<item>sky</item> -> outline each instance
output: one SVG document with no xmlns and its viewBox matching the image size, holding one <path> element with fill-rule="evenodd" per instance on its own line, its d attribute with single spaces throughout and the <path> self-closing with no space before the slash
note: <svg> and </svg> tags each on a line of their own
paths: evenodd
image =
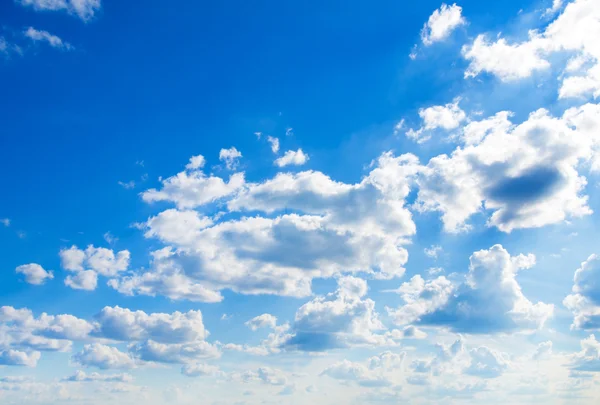
<svg viewBox="0 0 600 405">
<path fill-rule="evenodd" d="M 474 1 L 381 1 L 127 2 L 111 0 L 6 0 L 0 3 L 0 309 L 0 404 L 76 405 L 123 404 L 229 405 L 288 404 L 596 404 L 600 402 L 600 250 L 598 246 L 600 193 L 600 3 L 596 0 Z"/>
</svg>

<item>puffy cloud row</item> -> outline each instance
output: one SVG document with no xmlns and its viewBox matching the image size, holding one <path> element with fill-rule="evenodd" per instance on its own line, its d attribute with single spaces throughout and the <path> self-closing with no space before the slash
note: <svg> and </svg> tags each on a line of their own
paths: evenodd
<svg viewBox="0 0 600 405">
<path fill-rule="evenodd" d="M 29 309 L 17 309 L 7 306 L 0 308 L 0 349 L 3 354 L 3 363 L 8 364 L 35 366 L 40 356 L 39 351 L 67 351 L 71 349 L 72 341 L 87 342 L 82 351 L 73 356 L 74 361 L 85 366 L 93 366 L 104 369 L 113 368 L 131 368 L 144 362 L 187 363 L 200 359 L 218 357 L 220 353 L 218 348 L 206 341 L 209 333 L 204 326 L 201 311 L 148 314 L 142 311 L 134 311 L 117 307 L 106 307 L 90 321 L 84 320 L 71 315 L 48 315 L 44 313 L 36 318 Z M 117 347 L 107 346 L 102 342 L 124 342 L 129 344 L 129 353 L 121 352 Z"/>
<path fill-rule="evenodd" d="M 65 279 L 65 284 L 73 289 L 90 290 L 95 290 L 97 286 L 98 276 L 112 277 L 128 269 L 130 258 L 130 252 L 126 250 L 119 251 L 116 255 L 113 250 L 105 248 L 97 248 L 90 244 L 85 250 L 79 249 L 76 245 L 69 248 L 62 249 L 59 253 L 63 269 L 73 272 L 73 275 L 68 275 Z"/>
</svg>

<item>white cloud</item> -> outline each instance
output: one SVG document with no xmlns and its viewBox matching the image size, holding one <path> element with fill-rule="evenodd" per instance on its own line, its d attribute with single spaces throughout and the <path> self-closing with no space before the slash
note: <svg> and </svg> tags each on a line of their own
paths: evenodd
<svg viewBox="0 0 600 405">
<path fill-rule="evenodd" d="M 18 266 L 15 270 L 17 274 L 23 274 L 27 283 L 35 285 L 40 285 L 44 284 L 48 280 L 50 280 L 54 278 L 53 272 L 45 270 L 41 265 L 33 263 L 22 265 Z"/>
<path fill-rule="evenodd" d="M 572 288 L 573 293 L 569 295 L 564 299 L 563 304 L 574 313 L 574 317 L 572 329 L 600 330 L 600 256 L 593 254 L 585 261 L 581 265 L 576 271 L 574 277 L 574 284 Z"/>
<path fill-rule="evenodd" d="M 61 264 L 64 269 L 76 273 L 65 278 L 65 285 L 74 289 L 87 290 L 91 291 L 96 289 L 98 280 L 98 274 L 107 277 L 112 277 L 123 271 L 127 270 L 130 259 L 130 252 L 126 250 L 119 251 L 115 256 L 114 250 L 103 248 L 97 248 L 90 244 L 85 250 L 80 249 L 76 246 L 66 249 L 62 249 L 59 253 L 61 260 Z"/>
<path fill-rule="evenodd" d="M 133 377 L 129 374 L 124 373 L 118 374 L 102 374 L 94 372 L 90 373 L 85 373 L 84 371 L 78 370 L 72 375 L 63 379 L 63 381 L 68 382 L 118 382 L 127 383 L 133 381 Z"/>
<path fill-rule="evenodd" d="M 74 275 L 68 275 L 64 281 L 65 285 L 73 289 L 80 290 L 92 291 L 96 289 L 98 279 L 98 275 L 95 271 L 91 270 L 85 270 L 81 271 L 77 271 Z"/>
<path fill-rule="evenodd" d="M 117 348 L 97 343 L 86 344 L 81 351 L 72 356 L 73 361 L 80 365 L 88 367 L 96 367 L 102 369 L 129 369 L 135 367 L 135 361 L 129 354 L 121 352 Z"/>
<path fill-rule="evenodd" d="M 221 149 L 219 155 L 219 160 L 224 162 L 228 170 L 233 170 L 238 166 L 238 161 L 242 156 L 241 152 L 240 152 L 234 147 L 227 149 Z"/>
<path fill-rule="evenodd" d="M 95 318 L 99 325 L 96 334 L 105 338 L 123 341 L 138 341 L 150 339 L 162 343 L 179 343 L 199 341 L 204 340 L 208 335 L 208 331 L 204 328 L 202 312 L 191 310 L 186 313 L 174 312 L 170 314 L 164 313 L 154 313 L 148 314 L 142 311 L 132 311 L 125 308 L 106 306 Z"/>
<path fill-rule="evenodd" d="M 575 371 L 584 372 L 600 372 L 600 342 L 596 340 L 595 335 L 591 334 L 588 338 L 581 340 L 581 351 L 570 356 L 571 363 L 570 368 Z"/>
<path fill-rule="evenodd" d="M 244 382 L 242 383 L 260 382 L 266 385 L 279 386 L 286 385 L 288 380 L 284 372 L 278 369 L 274 369 L 269 367 L 260 367 L 255 370 L 248 370 L 244 372 L 236 372 L 232 373 L 228 376 L 230 380 Z"/>
<path fill-rule="evenodd" d="M 540 343 L 537 347 L 532 357 L 533 360 L 542 360 L 547 358 L 551 356 L 552 355 L 553 347 L 553 342 L 551 341 L 547 341 Z"/>
<path fill-rule="evenodd" d="M 181 373 L 189 377 L 208 376 L 220 376 L 223 374 L 219 368 L 219 367 L 206 364 L 202 363 L 197 363 L 193 364 L 187 364 L 182 366 Z"/>
<path fill-rule="evenodd" d="M 269 136 L 268 135 L 267 140 L 271 147 L 272 152 L 276 154 L 277 153 L 279 152 L 280 146 L 280 142 L 278 138 Z"/>
<path fill-rule="evenodd" d="M 432 131 L 439 129 L 449 131 L 457 128 L 467 118 L 465 113 L 458 105 L 460 100 L 456 99 L 453 103 L 449 103 L 443 106 L 434 106 L 423 109 L 419 109 L 419 115 L 424 124 L 417 130 L 410 129 L 406 132 L 406 136 L 418 143 L 423 143 L 431 138 Z"/>
<path fill-rule="evenodd" d="M 294 323 L 287 339 L 283 345 L 288 348 L 312 352 L 322 351 L 334 348 L 357 346 L 365 346 L 394 345 L 394 341 L 379 333 L 386 329 L 380 320 L 379 315 L 375 310 L 375 301 L 363 297 L 367 290 L 366 281 L 352 277 L 343 277 L 338 280 L 338 289 L 333 293 L 316 298 L 300 307 L 296 313 Z"/>
<path fill-rule="evenodd" d="M 469 352 L 471 359 L 470 364 L 464 373 L 484 378 L 495 378 L 500 376 L 509 367 L 510 363 L 507 355 L 484 346 L 473 349 Z"/>
<path fill-rule="evenodd" d="M 78 16 L 82 20 L 87 21 L 94 17 L 95 13 L 98 12 L 101 6 L 101 0 L 17 0 L 21 5 L 31 7 L 36 10 L 41 11 L 66 11 L 70 14 Z"/>
<path fill-rule="evenodd" d="M 533 255 L 512 256 L 500 245 L 495 245 L 489 249 L 476 252 L 470 257 L 469 271 L 463 283 L 450 290 L 445 279 L 441 276 L 433 282 L 425 283 L 416 276 L 408 283 L 404 283 L 399 292 L 407 296 L 407 304 L 397 309 L 387 308 L 389 314 L 394 317 L 397 323 L 402 324 L 413 322 L 424 325 L 446 327 L 456 332 L 478 334 L 529 330 L 541 328 L 549 317 L 553 315 L 553 305 L 540 302 L 534 304 L 524 296 L 516 279 L 519 270 L 529 268 L 536 262 Z M 432 288 L 436 280 L 443 283 L 444 288 Z"/>
<path fill-rule="evenodd" d="M 425 255 L 433 259 L 437 259 L 443 250 L 442 246 L 437 245 L 433 245 L 429 248 L 425 248 L 424 251 Z"/>
<path fill-rule="evenodd" d="M 425 24 L 421 32 L 421 38 L 424 44 L 428 46 L 436 42 L 443 41 L 458 27 L 466 24 L 466 20 L 462 15 L 462 8 L 454 4 L 450 6 L 446 4 L 442 4 L 440 8 L 434 11 Z"/>
<path fill-rule="evenodd" d="M 245 325 L 251 329 L 252 331 L 256 331 L 260 328 L 275 328 L 277 324 L 277 317 L 266 313 L 255 317 L 245 323 Z"/>
<path fill-rule="evenodd" d="M 191 171 L 201 169 L 205 166 L 206 161 L 203 155 L 197 155 L 191 157 L 188 164 L 186 165 L 186 169 Z"/>
<path fill-rule="evenodd" d="M 4 225 L 5 227 L 9 227 L 11 223 L 11 220 L 8 218 L 1 218 L 0 220 L 0 224 Z"/>
<path fill-rule="evenodd" d="M 15 366 L 19 366 L 36 367 L 37 363 L 41 356 L 40 352 L 35 351 L 31 352 L 26 352 L 15 350 L 10 349 L 6 350 L 0 351 L 0 365 Z"/>
<path fill-rule="evenodd" d="M 125 189 L 134 189 L 136 185 L 135 181 L 131 180 L 132 181 L 126 182 L 118 181 L 118 184 Z"/>
<path fill-rule="evenodd" d="M 283 167 L 291 165 L 298 166 L 303 165 L 309 160 L 309 156 L 302 151 L 302 149 L 298 149 L 297 151 L 289 150 L 285 152 L 284 156 L 281 157 L 275 160 L 274 164 L 279 167 Z"/>
<path fill-rule="evenodd" d="M 72 45 L 64 41 L 59 37 L 48 32 L 43 30 L 37 30 L 33 27 L 29 27 L 24 33 L 25 36 L 35 42 L 47 42 L 51 47 L 60 49 L 69 50 L 73 49 Z"/>
<path fill-rule="evenodd" d="M 101 275 L 108 277 L 114 276 L 120 272 L 127 270 L 130 259 L 130 252 L 126 250 L 119 251 L 116 255 L 113 250 L 105 248 L 97 248 L 90 244 L 85 250 L 80 249 L 76 246 L 66 249 L 62 249 L 59 253 L 61 260 L 62 267 L 67 270 L 77 272 L 85 270 L 92 270 Z"/>
<path fill-rule="evenodd" d="M 113 235 L 112 234 L 111 232 L 107 232 L 103 235 L 103 239 L 109 244 L 112 245 L 116 243 L 119 239 Z"/>
<path fill-rule="evenodd" d="M 516 80 L 531 76 L 532 73 L 537 70 L 544 70 L 550 68 L 550 63 L 542 57 L 542 50 L 540 46 L 541 39 L 538 33 L 531 31 L 529 41 L 514 45 L 508 44 L 504 38 L 500 38 L 495 42 L 490 42 L 485 35 L 478 35 L 472 45 L 465 45 L 462 50 L 463 56 L 471 63 L 465 73 L 465 77 L 474 77 L 483 72 L 486 72 L 494 75 L 505 81 Z"/>
<path fill-rule="evenodd" d="M 360 386 L 366 388 L 372 388 L 392 386 L 394 384 L 385 373 L 399 369 L 402 365 L 406 356 L 405 352 L 399 353 L 395 353 L 388 351 L 368 359 L 366 365 L 346 360 L 333 364 L 326 368 L 320 375 L 324 375 L 339 380 L 346 382 L 354 382 Z"/>
<path fill-rule="evenodd" d="M 175 203 L 179 209 L 186 209 L 199 207 L 216 201 L 233 193 L 243 186 L 245 182 L 244 177 L 244 173 L 235 173 L 231 175 L 228 182 L 219 177 L 212 175 L 208 176 L 200 170 L 202 166 L 194 167 L 200 162 L 192 160 L 198 157 L 192 157 L 191 164 L 187 165 L 188 170 L 179 173 L 162 181 L 162 188 L 159 190 L 153 188 L 141 193 L 142 198 L 145 202 L 149 203 L 161 201 L 167 201 Z"/>
<path fill-rule="evenodd" d="M 442 275 L 434 280 L 426 281 L 419 275 L 414 275 L 410 281 L 402 284 L 400 288 L 390 292 L 395 292 L 401 295 L 404 305 L 397 309 L 388 309 L 389 315 L 393 317 L 395 323 L 401 325 L 409 324 L 418 320 L 424 315 L 432 312 L 446 303 L 454 290 L 453 284 Z"/>
<path fill-rule="evenodd" d="M 546 110 L 539 110 L 530 114 L 529 119 L 518 125 L 512 125 L 506 121 L 508 114 L 499 115 L 480 123 L 480 127 L 467 126 L 469 143 L 463 147 L 459 146 L 451 155 L 441 155 L 431 159 L 418 178 L 419 192 L 415 207 L 422 211 L 440 211 L 447 232 L 459 232 L 468 229 L 467 219 L 477 213 L 485 210 L 492 213 L 487 224 L 506 232 L 521 228 L 535 228 L 590 214 L 591 210 L 587 205 L 587 197 L 581 194 L 586 184 L 586 179 L 576 171 L 582 162 L 590 162 L 593 171 L 600 167 L 597 153 L 599 149 L 600 105 L 587 104 L 580 107 L 570 108 L 559 118 L 552 117 Z M 490 129 L 494 123 L 498 124 L 498 128 Z"/>
<path fill-rule="evenodd" d="M 239 216 L 214 224 L 207 218 L 192 211 L 168 210 L 150 219 L 143 225 L 145 236 L 159 239 L 166 245 L 154 259 L 151 268 L 109 281 L 109 285 L 126 294 L 166 295 L 172 298 L 214 302 L 222 299 L 218 291 L 226 288 L 246 294 L 274 294 L 299 297 L 310 295 L 312 278 L 331 277 L 337 273 L 366 272 L 381 280 L 402 276 L 409 253 L 402 246 L 415 231 L 415 226 L 404 200 L 410 191 L 410 184 L 418 169 L 416 156 L 410 155 L 395 156 L 386 152 L 371 165 L 371 171 L 359 184 L 346 184 L 334 181 L 320 172 L 281 173 L 265 182 L 247 184 L 226 203 L 230 213 L 255 212 L 254 217 Z M 294 210 L 295 214 L 279 214 L 287 209 Z"/>
<path fill-rule="evenodd" d="M 491 73 L 506 81 L 519 79 L 531 76 L 534 71 L 547 69 L 551 66 L 547 59 L 552 53 L 561 52 L 573 53 L 590 61 L 589 67 L 573 71 L 573 65 L 568 66 L 560 77 L 562 82 L 559 92 L 559 98 L 592 96 L 597 98 L 600 94 L 600 48 L 596 39 L 600 34 L 600 3 L 594 0 L 575 0 L 567 5 L 559 16 L 547 26 L 543 32 L 530 31 L 529 39 L 520 43 L 510 44 L 503 38 L 491 43 L 482 35 L 478 36 L 472 45 L 463 47 L 463 56 L 470 61 L 470 65 L 465 73 L 466 77 L 475 76 L 483 72 Z M 555 2 L 556 10 L 560 9 L 560 3 Z"/>
<path fill-rule="evenodd" d="M 217 358 L 221 355 L 217 347 L 203 340 L 198 340 L 187 343 L 175 344 L 161 343 L 151 340 L 147 340 L 130 346 L 129 351 L 135 358 L 145 362 L 152 362 L 172 364 L 180 364 L 193 363 L 202 359 Z"/>
</svg>

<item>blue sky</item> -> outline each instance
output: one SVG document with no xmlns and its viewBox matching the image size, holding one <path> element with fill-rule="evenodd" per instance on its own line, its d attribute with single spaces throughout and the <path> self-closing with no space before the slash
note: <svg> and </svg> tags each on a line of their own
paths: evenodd
<svg viewBox="0 0 600 405">
<path fill-rule="evenodd" d="M 600 252 L 597 247 L 600 155 L 600 9 L 596 0 L 418 2 L 282 2 L 165 4 L 156 0 L 138 4 L 105 0 L 11 0 L 0 3 L 0 96 L 2 103 L 0 156 L 3 196 L 0 200 L 0 298 L 0 402 L 43 404 L 163 403 L 186 404 L 342 403 L 595 404 L 600 398 L 600 288 Z"/>
</svg>

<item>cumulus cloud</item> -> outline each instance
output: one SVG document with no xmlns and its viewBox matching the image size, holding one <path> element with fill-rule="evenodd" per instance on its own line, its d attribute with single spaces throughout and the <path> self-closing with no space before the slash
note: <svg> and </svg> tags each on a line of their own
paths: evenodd
<svg viewBox="0 0 600 405">
<path fill-rule="evenodd" d="M 465 373 L 484 378 L 495 378 L 500 376 L 508 368 L 510 363 L 506 354 L 497 351 L 484 346 L 483 346 L 470 350 L 469 354 L 471 357 L 470 364 L 465 371 Z"/>
<path fill-rule="evenodd" d="M 22 265 L 18 266 L 15 270 L 17 274 L 23 274 L 27 283 L 35 285 L 40 285 L 44 284 L 48 280 L 50 280 L 54 278 L 53 272 L 45 270 L 41 265 L 33 263 Z"/>
<path fill-rule="evenodd" d="M 124 373 L 118 374 L 102 374 L 94 372 L 90 373 L 85 373 L 84 371 L 78 370 L 72 375 L 63 379 L 62 381 L 69 382 L 120 382 L 125 383 L 133 381 L 133 377 L 129 374 Z"/>
<path fill-rule="evenodd" d="M 277 317 L 266 313 L 253 318 L 244 324 L 252 330 L 252 331 L 256 331 L 260 328 L 275 328 L 277 323 Z"/>
<path fill-rule="evenodd" d="M 466 24 L 466 20 L 462 15 L 462 8 L 454 3 L 450 6 L 444 3 L 440 8 L 434 11 L 425 24 L 421 32 L 421 38 L 424 45 L 428 46 L 444 40 L 458 27 Z"/>
<path fill-rule="evenodd" d="M 405 133 L 407 137 L 419 143 L 423 143 L 430 139 L 433 131 L 439 129 L 446 131 L 450 131 L 458 128 L 461 123 L 467 119 L 466 114 L 458 105 L 459 101 L 458 99 L 443 106 L 434 106 L 426 108 L 421 108 L 418 112 L 423 124 L 418 130 L 410 129 Z"/>
<path fill-rule="evenodd" d="M 600 372 L 600 342 L 596 340 L 595 335 L 591 334 L 588 338 L 581 340 L 581 351 L 570 356 L 571 363 L 570 364 L 570 368 L 575 371 L 584 372 Z"/>
<path fill-rule="evenodd" d="M 72 356 L 72 360 L 78 364 L 87 367 L 96 367 L 102 369 L 129 369 L 135 367 L 135 361 L 129 354 L 121 352 L 118 348 L 96 343 L 91 344 L 86 344 L 81 351 Z"/>
<path fill-rule="evenodd" d="M 582 263 L 580 268 L 577 269 L 574 276 L 574 284 L 572 288 L 573 293 L 569 295 L 564 299 L 563 304 L 574 313 L 574 317 L 572 329 L 600 330 L 600 257 L 594 254 L 589 256 L 587 260 Z"/>
<path fill-rule="evenodd" d="M 343 361 L 333 364 L 324 370 L 321 374 L 338 380 L 355 382 L 362 387 L 383 387 L 392 385 L 393 383 L 388 379 L 383 376 L 376 374 L 364 365 L 346 360 L 341 360 Z"/>
<path fill-rule="evenodd" d="M 187 364 L 182 367 L 181 372 L 185 375 L 189 377 L 208 376 L 219 376 L 223 375 L 219 367 L 206 364 L 202 363 L 197 363 L 193 364 Z"/>
<path fill-rule="evenodd" d="M 600 4 L 594 0 L 575 0 L 567 5 L 564 9 L 542 32 L 530 31 L 528 40 L 518 43 L 509 43 L 504 37 L 492 42 L 483 35 L 478 36 L 472 45 L 466 45 L 463 49 L 463 54 L 470 64 L 464 75 L 470 77 L 486 72 L 494 75 L 505 81 L 520 79 L 531 76 L 535 71 L 548 69 L 550 65 L 548 59 L 552 53 L 565 52 L 574 54 L 580 61 L 587 59 L 588 63 L 568 64 L 560 78 L 562 82 L 559 91 L 559 98 L 592 96 L 597 98 L 600 94 L 600 51 L 596 39 L 600 33 Z M 555 12 L 561 7 L 558 1 Z"/>
<path fill-rule="evenodd" d="M 114 250 L 103 248 L 97 248 L 90 244 L 85 250 L 80 249 L 76 246 L 66 249 L 62 249 L 59 253 L 61 260 L 61 264 L 64 269 L 76 273 L 65 278 L 65 284 L 73 289 L 90 290 L 96 290 L 97 284 L 98 274 L 108 277 L 114 276 L 120 272 L 127 270 L 130 258 L 130 252 L 126 250 L 119 251 L 115 256 Z"/>
<path fill-rule="evenodd" d="M 226 167 L 230 170 L 234 170 L 238 165 L 238 161 L 242 156 L 241 152 L 240 152 L 234 147 L 227 149 L 221 149 L 219 155 L 219 160 L 225 163 Z"/>
<path fill-rule="evenodd" d="M 299 166 L 305 164 L 309 160 L 309 156 L 302 151 L 302 149 L 298 149 L 297 151 L 289 150 L 285 152 L 284 156 L 281 157 L 275 160 L 274 164 L 279 167 L 283 167 L 292 165 L 293 166 Z"/>
<path fill-rule="evenodd" d="M 96 13 L 101 9 L 101 0 L 15 0 L 23 6 L 31 7 L 38 11 L 65 11 L 80 18 L 85 21 L 92 19 Z"/>
<path fill-rule="evenodd" d="M 217 347 L 205 341 L 201 340 L 193 341 L 188 343 L 172 344 L 161 343 L 151 340 L 147 340 L 131 346 L 129 349 L 133 357 L 145 362 L 169 363 L 176 364 L 184 364 L 197 361 L 202 359 L 217 358 L 221 355 Z"/>
<path fill-rule="evenodd" d="M 380 320 L 379 315 L 375 310 L 375 301 L 364 297 L 367 290 L 366 281 L 350 276 L 338 279 L 338 289 L 333 293 L 313 299 L 299 308 L 288 337 L 282 346 L 291 349 L 315 352 L 341 347 L 364 346 L 393 345 L 393 341 L 380 333 L 386 329 Z"/>
<path fill-rule="evenodd" d="M 13 366 L 19 366 L 36 367 L 37 363 L 41 356 L 40 352 L 34 351 L 30 352 L 26 352 L 17 350 L 10 349 L 0 351 L 0 365 Z"/>
<path fill-rule="evenodd" d="M 600 105 L 587 104 L 580 107 L 570 108 L 559 118 L 552 117 L 548 111 L 542 109 L 532 113 L 527 120 L 518 125 L 511 125 L 507 120 L 509 113 L 500 114 L 465 128 L 466 144 L 457 148 L 450 156 L 444 154 L 432 158 L 424 168 L 417 181 L 419 186 L 418 199 L 414 207 L 422 211 L 441 211 L 445 231 L 460 232 L 470 228 L 467 220 L 474 214 L 485 211 L 492 213 L 487 224 L 506 232 L 522 228 L 535 228 L 590 214 L 586 196 L 582 194 L 587 180 L 577 172 L 582 162 L 588 162 L 592 170 L 597 170 L 600 120 Z"/>
<path fill-rule="evenodd" d="M 161 201 L 168 201 L 176 204 L 179 209 L 186 209 L 195 208 L 216 201 L 232 194 L 244 185 L 245 181 L 243 172 L 232 174 L 227 182 L 220 177 L 212 175 L 206 175 L 202 170 L 204 163 L 204 159 L 194 155 L 186 166 L 186 170 L 161 181 L 162 187 L 158 189 L 153 188 L 141 193 L 141 197 L 145 202 L 150 203 Z"/>
<path fill-rule="evenodd" d="M 547 319 L 553 315 L 553 305 L 540 302 L 534 304 L 524 296 L 516 279 L 519 270 L 533 266 L 535 259 L 533 255 L 512 256 L 500 245 L 495 245 L 489 249 L 476 252 L 470 257 L 469 271 L 463 283 L 452 288 L 442 276 L 428 284 L 417 278 L 399 288 L 400 293 L 407 296 L 407 304 L 396 309 L 387 308 L 388 313 L 400 324 L 415 322 L 419 324 L 446 327 L 456 332 L 478 334 L 537 329 L 542 327 Z"/>
<path fill-rule="evenodd" d="M 280 173 L 264 182 L 246 184 L 227 200 L 227 207 L 233 218 L 216 223 L 194 211 L 169 209 L 140 225 L 148 238 L 157 238 L 165 244 L 165 248 L 156 252 L 150 269 L 111 280 L 108 284 L 126 294 L 165 295 L 172 298 L 214 302 L 222 299 L 219 291 L 226 288 L 245 294 L 274 294 L 297 297 L 311 295 L 311 280 L 316 277 L 331 277 L 338 273 L 366 272 L 384 280 L 403 275 L 408 253 L 402 246 L 416 230 L 410 212 L 404 205 L 418 167 L 418 160 L 412 155 L 395 156 L 386 152 L 373 163 L 371 171 L 358 185 L 336 182 L 320 172 Z M 283 214 L 288 209 L 294 213 Z M 256 216 L 244 216 L 251 212 Z"/>
<path fill-rule="evenodd" d="M 24 33 L 26 37 L 35 42 L 45 42 L 52 47 L 58 49 L 69 50 L 73 49 L 72 45 L 64 41 L 59 37 L 48 32 L 43 30 L 38 30 L 30 26 Z"/>
<path fill-rule="evenodd" d="M 150 339 L 162 343 L 179 343 L 203 340 L 208 336 L 208 331 L 204 328 L 202 312 L 193 310 L 183 313 L 177 311 L 170 314 L 164 313 L 154 313 L 148 314 L 143 311 L 134 311 L 124 308 L 107 306 L 94 318 L 98 323 L 96 334 L 105 338 L 123 341 L 138 341 Z"/>
</svg>

